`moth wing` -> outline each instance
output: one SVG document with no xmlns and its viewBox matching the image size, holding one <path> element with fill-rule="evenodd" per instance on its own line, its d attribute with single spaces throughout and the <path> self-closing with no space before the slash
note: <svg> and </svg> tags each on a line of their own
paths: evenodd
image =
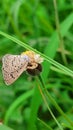
<svg viewBox="0 0 73 130">
<path fill-rule="evenodd" d="M 18 55 L 12 55 L 8 54 L 4 56 L 2 60 L 3 63 L 2 70 L 3 75 L 5 83 L 8 85 L 12 84 L 15 80 L 16 82 L 16 78 L 17 80 L 18 78 L 22 73 L 24 71 L 27 69 L 28 61 L 28 57 L 26 56 L 22 57 L 24 56 Z"/>
</svg>

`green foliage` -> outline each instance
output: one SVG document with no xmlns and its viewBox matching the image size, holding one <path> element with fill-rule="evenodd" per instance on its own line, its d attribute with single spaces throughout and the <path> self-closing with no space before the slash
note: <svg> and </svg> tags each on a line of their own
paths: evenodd
<svg viewBox="0 0 73 130">
<path fill-rule="evenodd" d="M 58 0 L 56 4 L 56 0 L 47 0 L 43 1 L 37 0 L 38 1 L 29 0 L 25 1 L 21 0 L 12 1 L 8 0 L 0 1 L 0 122 L 3 122 L 0 125 L 0 130 L 6 129 L 25 130 L 23 129 L 30 130 L 59 130 L 68 129 L 73 130 L 73 83 L 72 79 L 73 75 L 73 38 L 72 33 L 73 35 L 73 4 L 72 0 Z M 4 55 L 8 53 L 13 54 L 20 54 L 26 50 L 32 50 L 41 55 L 45 59 L 42 65 L 43 69 L 40 77 L 33 77 L 25 72 L 21 75 L 17 81 L 8 87 L 5 84 L 3 80 L 2 72 L 1 68 L 2 64 L 1 60 Z M 57 8 L 55 7 L 57 3 Z"/>
<path fill-rule="evenodd" d="M 0 130 L 12 130 L 12 129 L 2 124 L 0 124 Z"/>
</svg>

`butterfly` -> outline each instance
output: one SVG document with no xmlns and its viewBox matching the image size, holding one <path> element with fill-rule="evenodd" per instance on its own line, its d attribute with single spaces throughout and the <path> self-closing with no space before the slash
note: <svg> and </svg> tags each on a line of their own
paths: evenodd
<svg viewBox="0 0 73 130">
<path fill-rule="evenodd" d="M 7 55 L 3 56 L 2 61 L 2 65 L 3 63 L 2 67 L 2 71 L 4 80 L 6 84 L 6 85 L 10 85 L 16 81 L 23 72 L 26 71 L 30 74 L 32 75 L 36 75 L 40 73 L 42 70 L 42 68 L 41 63 L 43 62 L 43 58 L 38 54 L 34 53 L 36 52 L 30 51 L 26 51 L 24 52 L 20 55 L 5 54 Z"/>
</svg>

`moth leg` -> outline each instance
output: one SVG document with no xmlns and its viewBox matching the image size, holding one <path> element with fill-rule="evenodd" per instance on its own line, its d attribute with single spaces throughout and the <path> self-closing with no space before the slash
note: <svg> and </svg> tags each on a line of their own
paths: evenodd
<svg viewBox="0 0 73 130">
<path fill-rule="evenodd" d="M 28 64 L 27 69 L 33 69 L 37 68 L 38 64 L 36 63 L 30 63 L 32 64 Z"/>
</svg>

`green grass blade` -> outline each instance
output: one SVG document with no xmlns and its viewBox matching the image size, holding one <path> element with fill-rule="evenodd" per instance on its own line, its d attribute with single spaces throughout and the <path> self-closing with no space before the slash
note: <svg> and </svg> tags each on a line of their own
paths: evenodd
<svg viewBox="0 0 73 130">
<path fill-rule="evenodd" d="M 55 33 L 51 36 L 50 41 L 46 46 L 44 53 L 46 55 L 50 57 L 50 58 L 54 58 L 57 50 L 59 46 L 59 41 L 58 37 L 57 32 L 53 32 Z M 70 27 L 72 26 L 73 22 L 73 13 L 72 13 L 68 16 L 67 17 L 61 24 L 60 29 L 61 35 L 62 37 L 66 36 L 66 34 Z M 48 68 L 50 68 L 50 64 L 49 64 L 46 62 L 44 62 L 43 65 L 44 67 L 42 75 L 43 75 L 45 81 L 49 73 L 50 69 Z"/>
<path fill-rule="evenodd" d="M 22 46 L 28 50 L 31 50 L 39 54 L 47 61 L 51 64 L 62 70 L 68 75 L 73 77 L 73 71 L 72 71 L 66 67 L 57 62 L 49 57 L 43 54 L 35 49 L 31 47 L 25 43 L 9 35 L 5 33 L 0 31 L 0 34 L 13 41 L 18 44 Z M 47 66 L 48 64 L 47 69 L 49 66 L 48 62 L 47 64 Z M 45 69 L 47 68 L 43 69 L 46 71 Z M 45 65 L 44 64 L 44 66 L 45 66 Z M 43 71 L 43 73 L 44 73 L 44 72 Z"/>
<path fill-rule="evenodd" d="M 43 87 L 45 91 L 44 91 L 47 96 L 48 96 L 48 100 L 50 100 L 57 110 L 58 112 L 59 110 L 59 112 L 65 119 L 65 121 L 66 119 L 68 123 L 69 122 L 72 127 L 73 125 L 73 123 L 62 110 L 59 106 L 54 99 L 47 90 L 45 84 L 44 80 L 42 76 L 39 76 L 38 80 L 41 82 L 42 86 Z"/>
<path fill-rule="evenodd" d="M 46 97 L 44 96 L 43 89 L 44 88 L 43 84 L 38 76 L 37 79 L 38 83 L 37 81 L 38 85 L 38 87 L 43 100 L 46 106 L 52 117 L 58 126 L 60 130 L 64 130 L 63 129 L 61 125 L 58 121 L 56 117 L 54 115 L 48 104 Z"/>
<path fill-rule="evenodd" d="M 43 123 L 43 127 L 44 126 L 49 130 L 54 130 L 52 128 L 43 121 L 41 119 L 37 118 L 37 119 L 42 125 Z"/>
<path fill-rule="evenodd" d="M 34 88 L 35 87 L 34 89 L 34 93 L 32 97 L 31 108 L 30 106 L 31 110 L 28 123 L 28 130 L 33 130 L 31 129 L 37 130 L 36 125 L 37 115 L 38 109 L 41 103 L 41 96 L 39 91 L 38 90 L 37 86 L 35 84 Z"/>
</svg>

